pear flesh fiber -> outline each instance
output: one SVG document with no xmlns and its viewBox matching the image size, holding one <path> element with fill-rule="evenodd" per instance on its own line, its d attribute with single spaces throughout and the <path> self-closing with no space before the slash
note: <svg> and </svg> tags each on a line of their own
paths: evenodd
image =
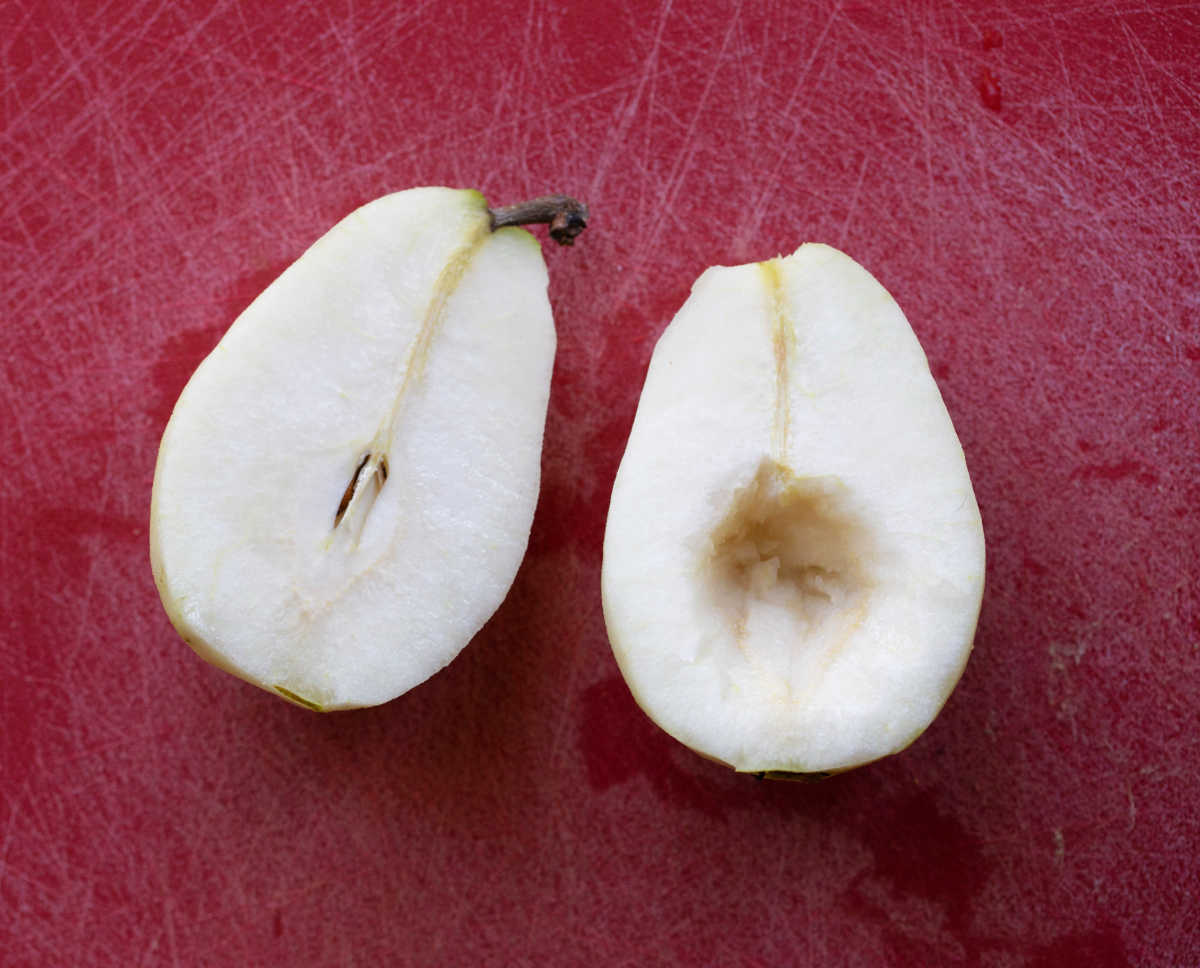
<svg viewBox="0 0 1200 968">
<path fill-rule="evenodd" d="M 424 187 L 385 196 L 353 212 L 321 238 L 246 309 L 186 384 L 163 435 L 155 475 L 151 515 L 151 559 L 160 594 L 174 627 L 200 655 L 236 675 L 309 708 L 326 710 L 382 703 L 414 687 L 453 659 L 501 604 L 524 556 L 538 493 L 541 449 L 555 345 L 545 266 L 537 240 L 520 228 L 492 230 L 487 204 L 478 192 Z"/>
<path fill-rule="evenodd" d="M 898 752 L 931 723 L 958 681 L 971 649 L 984 581 L 984 541 L 980 517 L 960 444 L 918 341 L 893 298 L 863 267 L 828 245 L 807 244 L 786 259 L 706 270 L 655 348 L 613 491 L 605 536 L 602 581 L 604 612 L 614 655 L 638 704 L 667 732 L 694 750 L 741 771 L 808 774 L 840 771 Z"/>
</svg>

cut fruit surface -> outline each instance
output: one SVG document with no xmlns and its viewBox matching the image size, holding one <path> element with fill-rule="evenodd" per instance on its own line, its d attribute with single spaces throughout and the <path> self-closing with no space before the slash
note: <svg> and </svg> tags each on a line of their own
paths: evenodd
<svg viewBox="0 0 1200 968">
<path fill-rule="evenodd" d="M 815 773 L 846 769 L 897 752 L 928 726 L 952 690 L 969 655 L 983 588 L 984 550 L 982 527 L 961 447 L 916 337 L 893 299 L 860 265 L 831 247 L 809 244 L 788 258 L 706 271 L 656 347 L 613 492 L 605 537 L 602 581 L 605 617 L 615 657 L 638 703 L 663 729 L 702 754 L 748 772 Z"/>
<path fill-rule="evenodd" d="M 524 554 L 538 493 L 541 449 L 555 345 L 545 266 L 537 240 L 521 228 L 492 229 L 487 204 L 478 192 L 425 187 L 383 197 L 353 212 L 319 240 L 248 307 L 196 371 L 181 395 L 160 443 L 151 508 L 151 557 L 157 583 L 171 622 L 199 654 L 227 670 L 300 705 L 323 710 L 382 703 L 426 679 L 460 652 L 504 599 Z"/>
</svg>

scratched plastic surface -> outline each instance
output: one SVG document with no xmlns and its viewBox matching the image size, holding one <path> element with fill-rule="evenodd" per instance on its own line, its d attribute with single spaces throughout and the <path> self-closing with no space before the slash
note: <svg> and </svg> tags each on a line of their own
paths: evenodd
<svg viewBox="0 0 1200 968">
<path fill-rule="evenodd" d="M 0 963 L 26 965 L 781 965 L 1192 966 L 1200 964 L 1200 205 L 1200 10 L 1189 4 L 728 3 L 516 4 L 129 2 L 87 7 L 12 0 L 0 9 L 0 435 L 5 465 L 0 490 Z M 527 558 L 507 603 L 451 668 L 385 708 L 321 718 L 202 665 L 168 627 L 149 573 L 146 526 L 157 439 L 187 375 L 255 294 L 335 220 L 370 197 L 417 184 L 476 186 L 498 203 L 559 189 L 587 199 L 595 219 L 573 250 L 547 251 L 560 336 L 544 458 L 544 485 Z M 817 785 L 772 784 L 735 776 L 671 743 L 634 706 L 606 646 L 597 584 L 607 499 L 653 342 L 704 266 L 773 257 L 807 239 L 841 246 L 892 289 L 922 339 L 968 455 L 989 539 L 988 586 L 974 655 L 960 687 L 930 731 L 903 755 Z"/>
</svg>

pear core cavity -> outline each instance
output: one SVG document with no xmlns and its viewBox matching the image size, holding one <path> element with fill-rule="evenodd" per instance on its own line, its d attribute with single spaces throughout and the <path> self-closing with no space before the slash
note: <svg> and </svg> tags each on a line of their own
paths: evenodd
<svg viewBox="0 0 1200 968">
<path fill-rule="evenodd" d="M 769 609 L 794 625 L 794 641 L 800 643 L 820 625 L 856 613 L 864 606 L 870 583 L 865 564 L 870 537 L 846 506 L 845 487 L 835 478 L 799 478 L 791 469 L 768 458 L 763 461 L 750 484 L 734 493 L 730 511 L 712 534 L 712 552 L 706 564 L 714 601 L 737 627 L 739 642 L 753 641 L 748 625 L 755 610 Z"/>
</svg>

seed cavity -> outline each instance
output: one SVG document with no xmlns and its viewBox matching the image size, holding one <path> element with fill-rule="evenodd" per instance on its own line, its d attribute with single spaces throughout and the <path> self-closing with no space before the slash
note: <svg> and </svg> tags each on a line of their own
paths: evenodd
<svg viewBox="0 0 1200 968">
<path fill-rule="evenodd" d="M 342 496 L 336 511 L 333 525 L 335 529 L 339 526 L 358 488 L 359 480 L 372 455 L 368 452 L 363 456 L 356 469 Z"/>
<path fill-rule="evenodd" d="M 727 513 L 711 534 L 700 568 L 707 579 L 708 601 L 730 633 L 726 640 L 747 668 L 775 683 L 780 701 L 801 701 L 850 640 L 863 617 L 873 586 L 870 563 L 874 555 L 868 531 L 853 508 L 852 495 L 837 478 L 800 477 L 791 469 L 765 457 L 751 480 L 732 494 Z"/>
<path fill-rule="evenodd" d="M 761 602 L 791 614 L 798 624 L 797 631 L 813 628 L 827 619 L 844 614 L 842 607 L 862 593 L 866 582 L 862 564 L 866 540 L 862 528 L 845 507 L 841 485 L 835 480 L 797 477 L 791 469 L 769 458 L 761 463 L 753 479 L 734 495 L 727 515 L 712 535 L 709 567 L 717 598 L 742 620 L 751 603 Z"/>
<path fill-rule="evenodd" d="M 359 462 L 339 502 L 334 518 L 333 526 L 335 530 L 341 525 L 358 496 L 371 480 L 374 484 L 373 493 L 368 500 L 368 506 L 360 511 L 356 516 L 361 520 L 369 510 L 369 506 L 382 489 L 388 477 L 389 472 L 386 455 L 380 455 L 374 459 L 372 452 L 367 452 Z"/>
</svg>

